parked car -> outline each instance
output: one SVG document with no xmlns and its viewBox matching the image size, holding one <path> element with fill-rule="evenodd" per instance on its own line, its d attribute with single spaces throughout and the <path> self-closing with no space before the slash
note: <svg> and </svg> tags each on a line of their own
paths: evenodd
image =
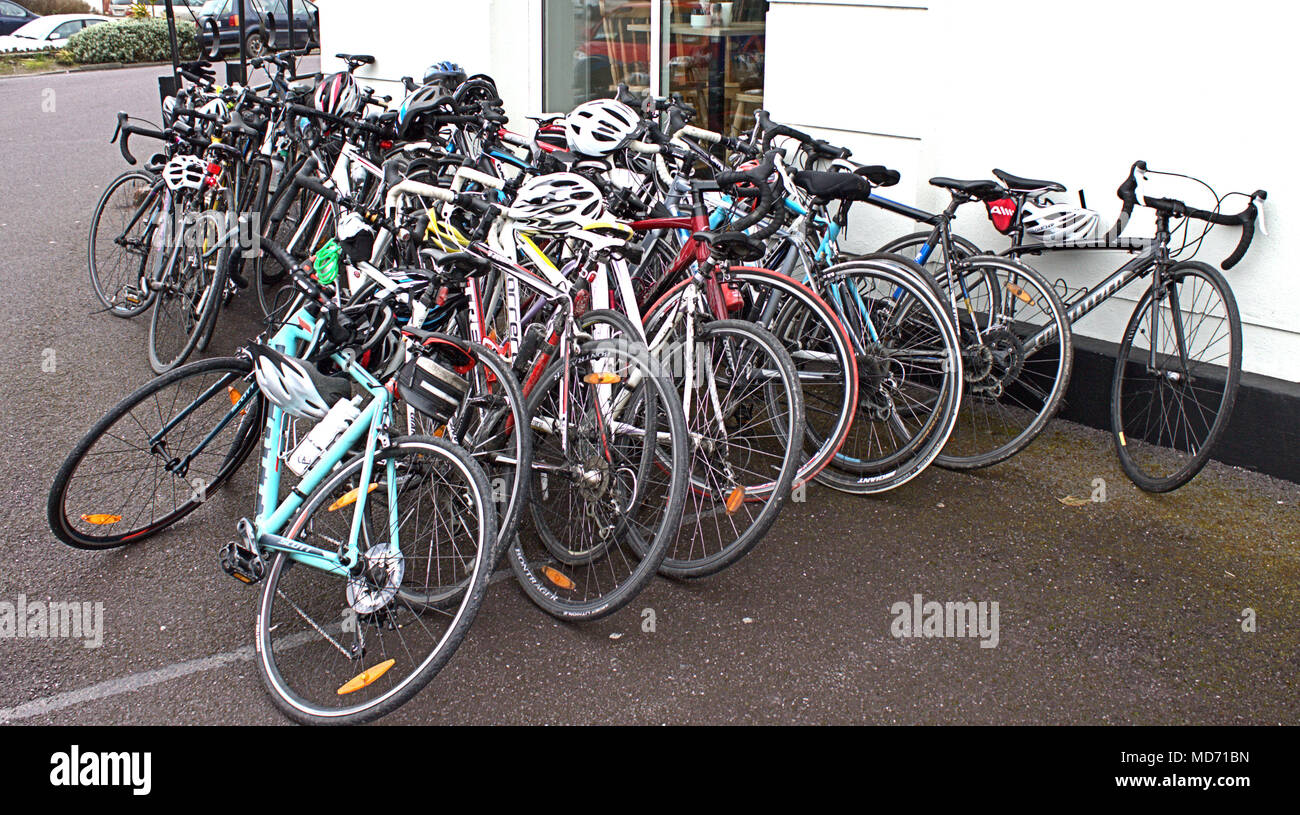
<svg viewBox="0 0 1300 815">
<path fill-rule="evenodd" d="M 245 52 L 250 57 L 263 55 L 272 44 L 271 32 L 275 32 L 274 43 L 276 48 L 299 48 L 309 45 L 318 46 L 319 14 L 317 7 L 307 0 L 294 0 L 294 41 L 289 45 L 289 21 L 287 0 L 206 0 L 199 13 L 198 47 L 206 53 L 211 51 L 211 25 L 208 20 L 215 20 L 218 26 L 220 51 L 238 50 L 240 14 L 245 16 L 246 37 Z"/>
<path fill-rule="evenodd" d="M 27 51 L 38 51 L 51 48 L 61 48 L 66 46 L 69 38 L 86 27 L 109 21 L 109 17 L 81 14 L 64 14 L 39 17 L 14 31 L 10 36 L 0 36 L 0 53 Z"/>
<path fill-rule="evenodd" d="M 199 12 L 205 0 L 173 0 L 173 4 L 176 20 L 196 22 Z M 124 17 L 128 15 L 133 7 L 139 4 L 141 0 L 111 0 L 108 13 L 115 17 Z M 166 12 L 165 2 L 159 0 L 145 7 L 153 17 L 165 18 Z"/>
<path fill-rule="evenodd" d="M 0 0 L 0 35 L 6 35 L 10 34 L 20 27 L 38 18 L 39 16 L 20 5 L 9 0 Z"/>
</svg>

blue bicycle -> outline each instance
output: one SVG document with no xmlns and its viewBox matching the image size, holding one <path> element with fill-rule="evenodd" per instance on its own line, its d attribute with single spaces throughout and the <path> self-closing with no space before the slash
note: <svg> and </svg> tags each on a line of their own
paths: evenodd
<svg viewBox="0 0 1300 815">
<path fill-rule="evenodd" d="M 304 723 L 360 723 L 385 715 L 409 700 L 437 674 L 460 645 L 481 604 L 498 554 L 498 515 L 485 471 L 468 451 L 440 437 L 389 435 L 403 425 L 385 382 L 389 368 L 377 358 L 393 327 L 392 309 L 380 299 L 356 306 L 340 305 L 276 247 L 263 244 L 292 275 L 299 293 L 291 318 L 269 337 L 250 344 L 237 357 L 203 360 L 176 369 L 139 389 L 110 411 L 74 449 L 57 474 L 48 502 L 48 520 L 57 538 L 78 548 L 107 549 L 143 540 L 187 517 L 228 481 L 262 439 L 255 517 L 238 522 L 239 539 L 221 548 L 222 569 L 244 583 L 263 583 L 256 626 L 256 663 L 274 704 L 291 719 Z"/>
</svg>

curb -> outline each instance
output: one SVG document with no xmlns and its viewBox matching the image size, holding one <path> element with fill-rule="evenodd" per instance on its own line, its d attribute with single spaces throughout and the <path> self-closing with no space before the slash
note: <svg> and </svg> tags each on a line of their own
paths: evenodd
<svg viewBox="0 0 1300 815">
<path fill-rule="evenodd" d="M 0 75 L 0 81 L 16 78 L 43 76 L 124 69 L 171 66 L 171 61 L 164 62 L 134 63 L 104 63 L 70 67 L 46 71 Z"/>
</svg>

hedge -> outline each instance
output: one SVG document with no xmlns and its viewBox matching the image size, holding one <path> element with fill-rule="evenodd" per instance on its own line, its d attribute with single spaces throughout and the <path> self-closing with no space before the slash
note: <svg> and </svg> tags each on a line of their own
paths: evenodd
<svg viewBox="0 0 1300 815">
<path fill-rule="evenodd" d="M 100 4 L 96 3 L 93 11 L 89 4 L 81 0 L 22 0 L 21 5 L 35 14 L 42 15 L 65 14 L 76 13 L 80 14 L 91 13 L 100 14 L 101 10 Z"/>
<path fill-rule="evenodd" d="M 146 19 L 130 19 L 103 23 L 83 29 L 70 39 L 67 47 L 76 61 L 83 64 L 169 61 L 171 57 L 167 20 L 150 18 Z M 177 21 L 177 32 L 182 58 L 191 59 L 197 57 L 196 26 L 191 22 Z"/>
</svg>

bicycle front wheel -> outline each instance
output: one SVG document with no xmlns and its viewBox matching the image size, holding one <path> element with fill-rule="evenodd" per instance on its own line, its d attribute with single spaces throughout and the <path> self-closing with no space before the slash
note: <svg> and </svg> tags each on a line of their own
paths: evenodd
<svg viewBox="0 0 1300 815">
<path fill-rule="evenodd" d="M 161 228 L 162 196 L 156 176 L 141 170 L 127 171 L 110 183 L 95 209 L 90 225 L 88 244 L 88 268 L 90 280 L 96 296 L 113 315 L 126 318 L 143 313 L 153 301 L 153 293 L 147 285 L 149 259 L 154 253 L 154 234 Z"/>
<path fill-rule="evenodd" d="M 183 219 L 179 246 L 174 248 L 170 261 L 162 273 L 150 284 L 157 288 L 149 335 L 150 364 L 156 373 L 163 373 L 185 362 L 210 330 L 224 294 L 231 239 L 225 232 L 228 213 L 233 212 L 230 194 L 227 190 L 209 202 L 212 206 L 201 211 L 189 211 Z"/>
<path fill-rule="evenodd" d="M 461 448 L 434 437 L 406 437 L 375 453 L 369 485 L 360 481 L 365 455 L 353 459 L 313 492 L 291 524 L 286 538 L 332 552 L 356 533 L 362 564 L 347 578 L 298 562 L 284 552 L 277 555 L 265 580 L 257 617 L 257 666 L 274 705 L 288 717 L 303 724 L 353 724 L 371 721 L 393 711 L 418 693 L 446 664 L 466 635 L 487 590 L 497 533 L 490 488 L 481 467 Z M 366 496 L 360 519 L 355 518 L 363 486 Z"/>
<path fill-rule="evenodd" d="M 847 441 L 817 481 L 842 491 L 867 494 L 895 489 L 920 474 L 939 455 L 956 422 L 961 393 L 962 367 L 957 331 L 925 270 L 898 256 L 870 256 L 832 266 L 818 275 L 817 284 L 854 339 L 860 383 L 857 413 Z"/>
<path fill-rule="evenodd" d="M 250 361 L 240 358 L 214 358 L 185 365 L 155 379 L 133 392 L 98 421 L 68 456 L 55 477 L 46 506 L 50 528 L 61 541 L 78 548 L 105 549 L 141 541 L 188 516 L 225 483 L 254 448 L 260 436 L 265 401 L 257 391 Z"/>
<path fill-rule="evenodd" d="M 1241 371 L 1242 327 L 1235 298 L 1225 278 L 1213 267 L 1198 261 L 1184 261 L 1168 269 L 1141 298 L 1127 326 L 1117 359 L 1112 389 L 1112 429 L 1120 462 L 1126 474 L 1142 490 L 1167 493 L 1187 483 L 1204 467 L 1228 423 L 1233 408 Z"/>
<path fill-rule="evenodd" d="M 715 574 L 738 561 L 758 544 L 774 524 L 788 499 L 803 456 L 805 425 L 804 402 L 793 360 L 775 335 L 752 323 L 735 320 L 720 320 L 704 323 L 696 337 L 694 365 L 684 366 L 682 386 L 690 382 L 687 425 L 691 438 L 690 490 L 682 526 L 659 571 L 676 578 L 696 578 Z M 673 348 L 674 364 L 679 352 Z"/>
<path fill-rule="evenodd" d="M 587 343 L 566 361 L 562 356 L 543 373 L 529 396 L 528 413 L 533 436 L 532 477 L 528 492 L 528 508 L 510 552 L 510 562 L 526 595 L 548 613 L 565 620 L 590 620 L 606 616 L 625 606 L 653 578 L 677 532 L 685 506 L 689 463 L 687 434 L 681 399 L 643 344 L 613 339 Z"/>
</svg>

